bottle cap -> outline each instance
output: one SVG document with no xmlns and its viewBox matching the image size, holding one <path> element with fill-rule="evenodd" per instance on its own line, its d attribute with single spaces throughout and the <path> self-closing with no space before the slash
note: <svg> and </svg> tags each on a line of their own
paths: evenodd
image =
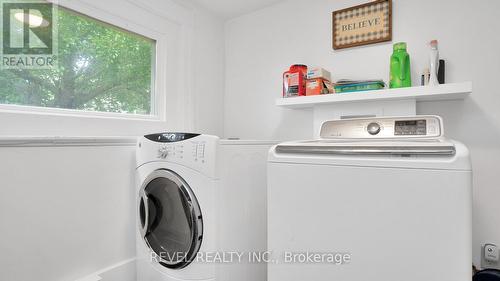
<svg viewBox="0 0 500 281">
<path fill-rule="evenodd" d="M 438 45 L 438 40 L 431 40 L 430 42 L 430 46 L 433 47 L 437 47 Z"/>
<path fill-rule="evenodd" d="M 406 42 L 398 42 L 400 43 L 395 43 L 393 46 L 393 50 L 406 50 L 407 46 Z"/>
</svg>

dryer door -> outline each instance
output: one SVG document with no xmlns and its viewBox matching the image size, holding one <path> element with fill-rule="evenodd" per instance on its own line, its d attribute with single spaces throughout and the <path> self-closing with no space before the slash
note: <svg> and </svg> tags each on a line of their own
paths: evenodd
<svg viewBox="0 0 500 281">
<path fill-rule="evenodd" d="M 161 169 L 155 171 L 149 175 L 140 190 L 139 209 L 139 214 L 141 230 L 141 234 L 145 242 L 154 253 L 157 261 L 162 265 L 168 268 L 177 269 L 184 268 L 192 262 L 198 252 L 202 242 L 203 224 L 201 211 L 197 200 L 192 190 L 184 180 L 178 175 L 170 170 Z"/>
</svg>

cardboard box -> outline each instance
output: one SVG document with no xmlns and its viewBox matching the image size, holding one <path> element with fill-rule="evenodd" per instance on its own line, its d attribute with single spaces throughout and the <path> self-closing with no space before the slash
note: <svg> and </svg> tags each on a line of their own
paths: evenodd
<svg viewBox="0 0 500 281">
<path fill-rule="evenodd" d="M 324 79 L 320 78 L 315 78 L 317 79 L 308 79 L 306 83 L 306 96 L 318 95 L 323 94 L 333 93 L 333 85 L 328 81 Z"/>
<path fill-rule="evenodd" d="M 312 68 L 308 69 L 307 74 L 307 79 L 314 79 L 321 78 L 328 81 L 331 81 L 331 73 L 328 71 L 324 69 L 319 67 L 314 67 L 316 68 Z"/>
</svg>

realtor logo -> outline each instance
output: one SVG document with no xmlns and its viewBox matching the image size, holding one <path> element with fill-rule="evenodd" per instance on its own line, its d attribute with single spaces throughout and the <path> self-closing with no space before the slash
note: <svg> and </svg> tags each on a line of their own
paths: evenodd
<svg viewBox="0 0 500 281">
<path fill-rule="evenodd" d="M 1 29 L 1 45 L 2 49 L 1 54 L 1 68 L 6 69 L 46 69 L 55 68 L 57 61 L 57 42 L 56 38 L 57 16 L 54 4 L 43 1 L 14 1 L 0 0 L 2 20 Z"/>
</svg>

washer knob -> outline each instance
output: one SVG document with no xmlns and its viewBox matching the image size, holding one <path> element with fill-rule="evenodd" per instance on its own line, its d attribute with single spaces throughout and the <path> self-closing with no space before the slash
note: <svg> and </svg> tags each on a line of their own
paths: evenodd
<svg viewBox="0 0 500 281">
<path fill-rule="evenodd" d="M 377 135 L 381 130 L 381 128 L 379 124 L 374 122 L 369 124 L 368 123 L 367 129 L 368 133 L 372 135 Z"/>
</svg>

